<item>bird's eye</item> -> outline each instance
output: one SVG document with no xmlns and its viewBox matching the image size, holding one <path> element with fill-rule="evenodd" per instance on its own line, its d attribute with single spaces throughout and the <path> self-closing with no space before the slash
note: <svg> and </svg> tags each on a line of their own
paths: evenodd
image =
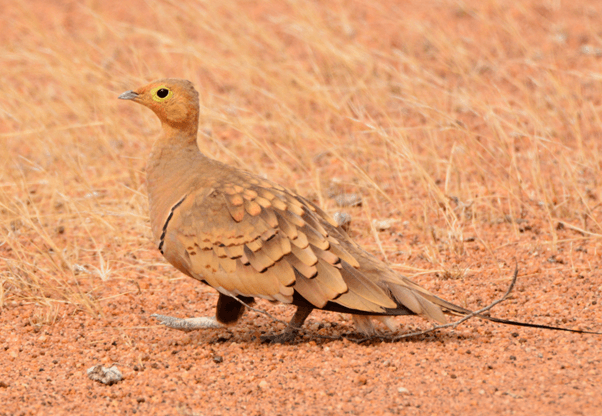
<svg viewBox="0 0 602 416">
<path fill-rule="evenodd" d="M 156 93 L 159 98 L 165 98 L 169 94 L 169 90 L 165 88 L 162 88 L 158 90 L 157 93 Z"/>
<path fill-rule="evenodd" d="M 173 95 L 173 91 L 165 86 L 163 84 L 162 86 L 158 86 L 153 89 L 150 91 L 151 95 L 151 98 L 156 102 L 161 103 L 165 101 L 165 100 L 169 100 Z"/>
</svg>

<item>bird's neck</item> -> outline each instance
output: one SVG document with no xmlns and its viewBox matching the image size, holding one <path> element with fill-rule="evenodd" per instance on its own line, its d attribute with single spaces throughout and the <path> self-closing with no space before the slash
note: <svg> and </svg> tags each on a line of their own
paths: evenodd
<svg viewBox="0 0 602 416">
<path fill-rule="evenodd" d="M 185 146 L 196 146 L 196 142 L 198 130 L 198 117 L 190 120 L 185 120 L 181 123 L 163 121 L 162 124 L 163 133 L 159 140 L 163 139 L 167 144 L 181 144 Z"/>
<path fill-rule="evenodd" d="M 169 130 L 164 126 L 164 130 L 153 146 L 146 168 L 147 184 L 152 231 L 155 239 L 159 238 L 164 223 L 172 207 L 185 196 L 187 191 L 203 182 L 203 172 L 207 171 L 207 166 L 213 161 L 200 152 L 196 140 L 196 129 L 193 136 L 190 132 Z"/>
</svg>

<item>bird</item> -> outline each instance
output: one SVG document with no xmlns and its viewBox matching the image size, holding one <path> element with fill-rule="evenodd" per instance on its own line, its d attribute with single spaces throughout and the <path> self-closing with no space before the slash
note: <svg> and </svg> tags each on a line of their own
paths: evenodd
<svg viewBox="0 0 602 416">
<path fill-rule="evenodd" d="M 155 244 L 168 262 L 181 272 L 214 288 L 219 294 L 214 317 L 180 319 L 161 315 L 153 315 L 168 327 L 184 330 L 233 326 L 242 317 L 247 306 L 254 305 L 255 297 L 296 306 L 296 311 L 283 332 L 262 337 L 265 342 L 283 343 L 293 341 L 308 316 L 315 309 L 351 314 L 357 331 L 369 335 L 375 333 L 374 320 L 379 320 L 394 331 L 395 325 L 390 317 L 402 315 L 418 315 L 442 324 L 447 323 L 446 314 L 469 315 L 471 311 L 442 299 L 394 270 L 358 245 L 330 215 L 314 202 L 268 179 L 211 158 L 202 152 L 196 141 L 200 114 L 199 95 L 191 81 L 168 78 L 154 81 L 146 85 L 119 95 L 119 99 L 132 101 L 151 109 L 161 121 L 162 131 L 154 143 L 146 166 L 147 186 L 152 234 Z M 480 315 L 481 318 L 524 326 L 547 327 L 542 325 L 520 323 Z"/>
</svg>

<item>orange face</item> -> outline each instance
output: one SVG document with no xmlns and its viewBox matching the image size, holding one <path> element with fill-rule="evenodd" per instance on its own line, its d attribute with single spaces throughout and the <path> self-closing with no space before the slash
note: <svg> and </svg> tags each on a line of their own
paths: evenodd
<svg viewBox="0 0 602 416">
<path fill-rule="evenodd" d="M 171 79 L 161 79 L 134 90 L 127 91 L 119 96 L 120 99 L 131 100 L 152 109 L 162 122 L 169 125 L 178 125 L 192 120 L 198 112 L 198 94 L 191 83 L 185 80 Z"/>
</svg>

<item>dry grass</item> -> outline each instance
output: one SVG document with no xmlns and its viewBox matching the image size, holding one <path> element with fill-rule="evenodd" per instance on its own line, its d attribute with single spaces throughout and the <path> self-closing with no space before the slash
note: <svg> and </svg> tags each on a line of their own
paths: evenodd
<svg viewBox="0 0 602 416">
<path fill-rule="evenodd" d="M 535 251 L 564 252 L 566 269 L 595 267 L 574 263 L 574 249 L 587 245 L 595 253 L 602 237 L 601 188 L 601 75 L 596 51 L 601 7 L 593 1 L 558 9 L 560 2 L 548 1 L 317 2 L 166 1 L 156 2 L 34 2 L 6 2 L 2 5 L 0 133 L 0 306 L 32 302 L 43 307 L 34 318 L 36 325 L 55 322 L 64 302 L 91 313 L 100 313 L 99 301 L 122 294 L 123 286 L 111 293 L 111 282 L 132 280 L 141 275 L 160 278 L 177 276 L 150 243 L 144 182 L 144 162 L 160 126 L 151 111 L 116 100 L 118 94 L 160 77 L 182 77 L 192 80 L 202 92 L 201 149 L 213 157 L 271 177 L 322 204 L 330 211 L 337 209 L 327 193 L 330 188 L 363 194 L 363 207 L 352 208 L 354 235 L 367 247 L 411 274 L 438 271 L 447 279 L 458 279 L 478 267 L 497 275 L 514 266 L 509 254 L 524 262 Z M 402 237 L 372 230 L 373 218 L 399 218 Z M 477 261 L 465 253 L 468 236 L 482 247 Z M 523 232 L 524 221 L 538 230 L 534 239 Z"/>
</svg>

